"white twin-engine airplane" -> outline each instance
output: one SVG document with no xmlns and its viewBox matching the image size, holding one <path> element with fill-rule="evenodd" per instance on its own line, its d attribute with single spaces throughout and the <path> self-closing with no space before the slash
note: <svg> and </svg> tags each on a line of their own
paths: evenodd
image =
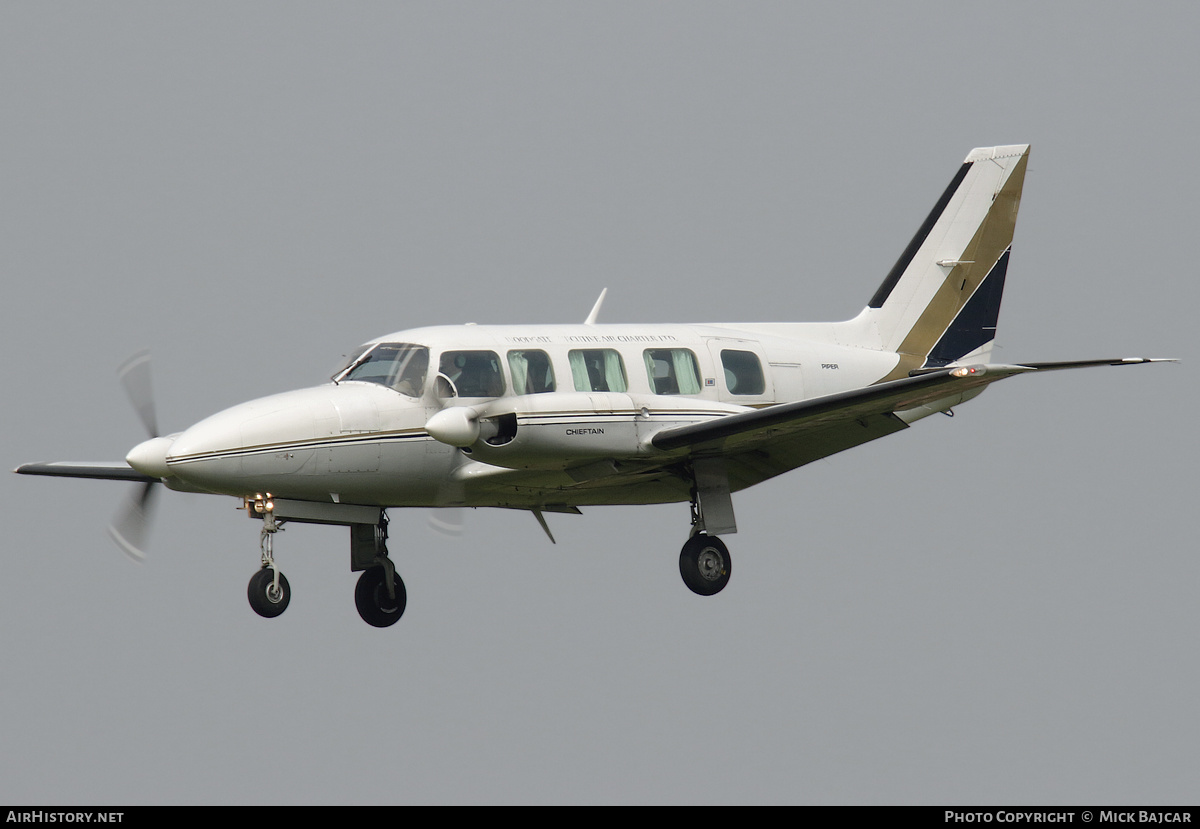
<svg viewBox="0 0 1200 829">
<path fill-rule="evenodd" d="M 691 502 L 691 531 L 678 560 L 685 585 L 702 596 L 720 592 L 730 579 L 731 556 L 718 535 L 736 532 L 731 494 L 813 461 L 893 433 L 975 397 L 994 381 L 1031 371 L 1158 362 L 1148 358 L 989 364 L 1029 149 L 1018 144 L 972 150 L 864 310 L 852 320 L 834 323 L 597 325 L 603 293 L 583 325 L 436 326 L 391 334 L 366 343 L 327 385 L 263 397 L 217 413 L 180 433 L 157 437 L 146 358 L 136 358 L 122 369 L 123 381 L 152 438 L 131 449 L 124 464 L 28 463 L 15 471 L 26 474 L 116 479 L 144 484 L 110 532 L 122 547 L 139 559 L 146 509 L 159 482 L 177 491 L 233 495 L 261 525 L 261 568 L 250 581 L 248 596 L 254 611 L 271 618 L 286 610 L 291 592 L 273 557 L 273 536 L 284 522 L 348 525 L 352 571 L 361 571 L 354 596 L 361 618 L 378 628 L 396 623 L 406 608 L 406 590 L 387 552 L 388 507 L 496 507 L 530 510 L 549 536 L 544 514 L 595 505 Z"/>
</svg>

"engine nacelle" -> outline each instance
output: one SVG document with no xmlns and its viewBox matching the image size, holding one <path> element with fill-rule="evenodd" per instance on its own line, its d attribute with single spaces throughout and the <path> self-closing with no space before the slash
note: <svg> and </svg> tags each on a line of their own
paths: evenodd
<svg viewBox="0 0 1200 829">
<path fill-rule="evenodd" d="M 479 412 L 473 423 L 478 428 L 477 439 L 471 444 L 456 444 L 474 459 L 507 468 L 560 469 L 594 461 L 632 459 L 660 452 L 649 444 L 649 438 L 659 430 L 745 410 L 744 408 L 702 399 L 603 392 L 570 392 L 529 395 L 497 400 L 486 406 L 461 408 Z M 428 422 L 440 429 L 446 425 L 445 438 L 466 439 L 472 431 L 455 411 L 447 408 Z M 447 417 L 434 423 L 444 413 Z"/>
<path fill-rule="evenodd" d="M 441 410 L 429 418 L 425 427 L 430 436 L 443 443 L 460 448 L 469 447 L 480 440 L 479 412 L 472 407 L 455 406 Z"/>
</svg>

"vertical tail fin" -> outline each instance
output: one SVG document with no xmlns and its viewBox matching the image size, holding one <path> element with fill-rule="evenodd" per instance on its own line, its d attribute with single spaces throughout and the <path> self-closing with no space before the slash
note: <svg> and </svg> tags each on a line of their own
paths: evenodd
<svg viewBox="0 0 1200 829">
<path fill-rule="evenodd" d="M 940 366 L 967 358 L 986 361 L 993 342 L 1029 150 L 1028 144 L 973 149 L 869 303 L 865 313 L 884 350 L 898 352 L 901 360 L 888 379 L 905 376 L 910 370 L 926 366 Z"/>
</svg>

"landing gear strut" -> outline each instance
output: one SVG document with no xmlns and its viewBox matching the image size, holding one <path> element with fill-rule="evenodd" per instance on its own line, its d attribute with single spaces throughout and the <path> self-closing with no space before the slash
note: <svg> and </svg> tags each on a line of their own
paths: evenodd
<svg viewBox="0 0 1200 829">
<path fill-rule="evenodd" d="M 263 515 L 263 526 L 260 536 L 260 545 L 262 552 L 262 567 L 250 580 L 248 587 L 248 600 L 253 610 L 261 616 L 271 618 L 278 616 L 285 611 L 290 601 L 290 587 L 286 579 L 278 569 L 273 556 L 273 535 L 282 529 L 275 517 L 269 494 L 264 498 L 257 498 L 250 507 Z"/>
</svg>

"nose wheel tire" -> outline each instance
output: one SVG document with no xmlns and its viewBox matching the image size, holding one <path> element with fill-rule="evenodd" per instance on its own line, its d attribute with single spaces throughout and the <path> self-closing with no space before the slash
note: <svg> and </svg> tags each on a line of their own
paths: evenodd
<svg viewBox="0 0 1200 829">
<path fill-rule="evenodd" d="M 680 572 L 686 586 L 699 595 L 713 595 L 721 591 L 729 581 L 731 569 L 731 560 L 727 547 L 718 537 L 699 534 L 689 539 L 681 551 L 679 562 Z"/>
<path fill-rule="evenodd" d="M 398 574 L 394 576 L 394 598 L 389 596 L 386 584 L 386 577 L 383 567 L 376 566 L 365 570 L 358 580 L 355 591 L 355 601 L 359 614 L 364 621 L 375 627 L 388 627 L 397 622 L 404 612 L 406 605 L 406 590 L 402 580 Z"/>
<path fill-rule="evenodd" d="M 280 572 L 278 588 L 275 584 L 275 571 L 270 567 L 265 567 L 254 574 L 249 583 L 248 590 L 248 599 L 253 610 L 261 616 L 271 618 L 278 616 L 285 611 L 290 601 L 290 587 L 285 577 Z"/>
</svg>

